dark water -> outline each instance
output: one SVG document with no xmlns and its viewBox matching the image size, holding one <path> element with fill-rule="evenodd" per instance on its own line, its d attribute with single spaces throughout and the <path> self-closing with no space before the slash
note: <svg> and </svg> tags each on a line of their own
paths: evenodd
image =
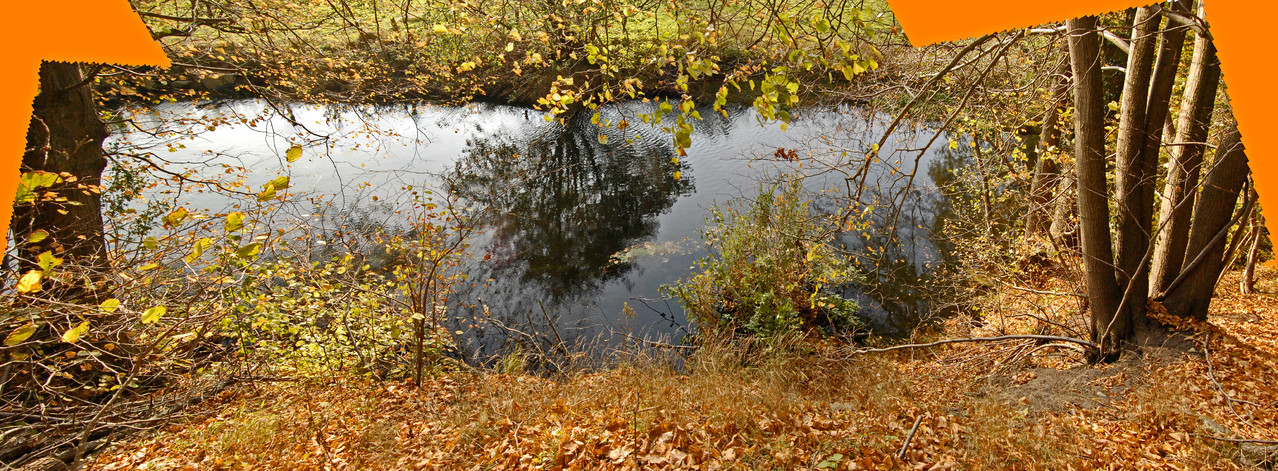
<svg viewBox="0 0 1278 471">
<path fill-rule="evenodd" d="M 701 237 L 711 207 L 754 195 L 760 184 L 783 174 L 803 174 L 817 211 L 835 213 L 848 205 L 850 187 L 847 175 L 860 169 L 870 144 L 878 141 L 887 118 L 850 108 L 802 110 L 783 132 L 779 123 L 762 123 L 749 107 L 722 114 L 703 108 L 687 155 L 677 159 L 669 135 L 637 118 L 657 105 L 637 102 L 606 109 L 605 121 L 629 121 L 626 130 L 596 127 L 585 113 L 563 124 L 546 122 L 539 112 L 503 106 L 360 108 L 296 106 L 291 110 L 302 127 L 291 125 L 263 103 L 244 101 L 203 108 L 187 104 L 162 105 L 131 116 L 141 128 L 192 131 L 190 140 L 123 130 L 108 144 L 124 150 L 150 149 L 175 166 L 207 171 L 210 165 L 231 164 L 253 169 L 248 184 L 254 189 L 281 174 L 288 175 L 302 202 L 283 209 L 279 225 L 313 227 L 312 234 L 351 228 L 401 226 L 402 213 L 427 191 L 439 198 L 452 192 L 459 205 L 472 210 L 483 227 L 471 240 L 471 256 L 463 268 L 467 279 L 448 313 L 470 351 L 497 354 L 516 336 L 613 345 L 637 337 L 677 342 L 690 328 L 676 302 L 663 298 L 660 288 L 687 276 L 708 250 Z M 932 235 L 945 206 L 934 185 L 959 158 L 945 153 L 945 137 L 936 140 L 938 150 L 924 149 L 936 132 L 924 126 L 897 130 L 868 169 L 861 205 L 874 205 L 869 231 L 844 234 L 839 242 L 860 256 L 869 275 L 866 285 L 848 290 L 879 333 L 898 333 L 935 312 L 921 283 L 945 257 Z M 161 195 L 193 208 L 224 212 L 237 203 L 224 195 L 210 192 Z M 283 158 L 290 143 L 304 143 L 304 158 L 290 164 Z M 210 119 L 224 124 L 206 131 Z"/>
</svg>

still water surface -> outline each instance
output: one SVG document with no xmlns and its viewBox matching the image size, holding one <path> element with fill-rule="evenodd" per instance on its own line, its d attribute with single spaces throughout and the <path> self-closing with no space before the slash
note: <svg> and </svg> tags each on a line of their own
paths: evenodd
<svg viewBox="0 0 1278 471">
<path fill-rule="evenodd" d="M 229 164 L 249 168 L 252 189 L 282 174 L 290 176 L 292 192 L 308 202 L 288 209 L 289 223 L 334 230 L 342 226 L 397 225 L 397 212 L 412 205 L 414 191 L 441 195 L 454 190 L 462 207 L 491 210 L 471 243 L 471 256 L 462 268 L 470 281 L 455 298 L 449 314 L 469 351 L 484 355 L 501 353 L 512 333 L 480 321 L 485 309 L 505 326 L 534 335 L 611 344 L 633 337 L 675 341 L 690 329 L 678 304 L 663 297 L 660 287 L 688 276 L 708 250 L 701 237 L 712 207 L 756 194 L 761 184 L 783 173 L 803 173 L 817 211 L 834 211 L 845 204 L 849 187 L 844 173 L 858 170 L 871 143 L 879 141 L 886 119 L 851 108 L 802 110 L 783 132 L 779 123 L 763 123 L 750 108 L 735 109 L 726 116 L 701 108 L 691 149 L 677 159 L 668 134 L 638 118 L 655 110 L 655 103 L 633 102 L 605 110 L 604 121 L 629 123 L 625 130 L 594 125 L 586 113 L 563 124 L 546 122 L 541 113 L 521 108 L 479 104 L 460 107 L 406 106 L 387 108 L 293 105 L 296 127 L 263 103 L 249 100 L 206 106 L 169 103 L 131 114 L 138 127 L 119 130 L 108 144 L 124 150 L 150 149 L 175 166 L 207 171 L 210 165 Z M 900 246 L 900 263 L 868 278 L 868 286 L 847 291 L 879 333 L 897 333 L 933 311 L 918 287 L 906 281 L 925 277 L 943 258 L 931 236 L 941 204 L 933 179 L 955 164 L 953 154 L 925 148 L 936 132 L 923 126 L 898 130 L 879 153 L 886 157 L 872 166 L 862 204 L 872 204 L 880 232 L 892 218 Z M 167 194 L 192 210 L 227 211 L 237 200 L 215 193 Z M 846 234 L 839 241 L 854 252 L 885 238 L 871 234 Z M 190 132 L 191 138 L 180 140 L 136 131 L 161 128 Z M 290 164 L 283 156 L 292 143 L 305 143 L 303 158 Z M 902 208 L 899 218 L 885 208 Z M 798 155 L 794 161 L 776 156 Z M 222 122 L 209 131 L 208 122 Z"/>
</svg>

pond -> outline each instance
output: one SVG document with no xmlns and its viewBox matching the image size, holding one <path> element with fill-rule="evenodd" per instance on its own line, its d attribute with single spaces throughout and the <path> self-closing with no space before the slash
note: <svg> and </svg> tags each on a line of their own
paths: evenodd
<svg viewBox="0 0 1278 471">
<path fill-rule="evenodd" d="M 879 141 L 888 117 L 849 107 L 799 109 L 788 126 L 761 120 L 750 107 L 740 107 L 721 113 L 702 107 L 686 156 L 677 156 L 669 134 L 641 118 L 656 111 L 657 103 L 633 102 L 604 108 L 602 128 L 584 112 L 562 124 L 549 122 L 536 110 L 495 105 L 366 107 L 297 105 L 281 110 L 258 101 L 246 100 L 199 106 L 187 103 L 164 104 L 128 113 L 135 126 L 116 131 L 107 149 L 152 152 L 170 168 L 204 171 L 226 164 L 252 169 L 247 182 L 254 189 L 282 174 L 289 176 L 296 203 L 281 212 L 280 225 L 309 226 L 313 235 L 362 227 L 394 227 L 415 198 L 454 193 L 458 205 L 473 210 L 488 209 L 470 243 L 470 256 L 462 267 L 467 279 L 450 310 L 451 330 L 461 330 L 462 350 L 482 358 L 501 353 L 515 335 L 607 346 L 639 338 L 674 343 L 691 330 L 678 304 L 663 296 L 661 288 L 688 276 L 709 251 L 701 236 L 714 205 L 738 202 L 781 174 L 802 174 L 817 211 L 833 213 L 845 208 L 870 145 Z M 877 253 L 877 267 L 863 286 L 847 289 L 878 334 L 899 334 L 935 312 L 919 282 L 946 258 L 933 235 L 945 206 L 933 180 L 962 159 L 943 145 L 950 138 L 927 126 L 913 125 L 896 130 L 879 150 L 880 159 L 867 167 L 859 206 L 873 205 L 871 229 L 843 234 L 838 241 L 854 253 Z M 216 191 L 159 194 L 193 210 L 226 211 L 243 200 Z M 303 157 L 290 163 L 284 157 L 292 143 L 303 143 Z M 325 244 L 322 236 L 309 243 Z"/>
</svg>

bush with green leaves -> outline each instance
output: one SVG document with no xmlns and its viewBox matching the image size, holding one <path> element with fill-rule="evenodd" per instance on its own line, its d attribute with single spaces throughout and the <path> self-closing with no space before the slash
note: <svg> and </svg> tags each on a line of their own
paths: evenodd
<svg viewBox="0 0 1278 471">
<path fill-rule="evenodd" d="M 832 244 L 837 225 L 826 217 L 812 215 L 799 178 L 785 178 L 762 188 L 745 212 L 729 205 L 714 208 L 712 224 L 704 236 L 714 253 L 698 262 L 701 270 L 693 276 L 667 288 L 683 307 L 700 335 L 737 334 L 772 337 L 794 331 L 821 329 L 846 331 L 865 328 L 858 317 L 856 303 L 839 295 L 839 289 L 857 281 L 858 277 L 851 269 L 850 259 Z"/>
</svg>

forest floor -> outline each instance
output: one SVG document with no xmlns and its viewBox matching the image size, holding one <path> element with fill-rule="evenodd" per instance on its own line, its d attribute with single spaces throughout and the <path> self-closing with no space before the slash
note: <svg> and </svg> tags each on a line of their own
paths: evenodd
<svg viewBox="0 0 1278 471">
<path fill-rule="evenodd" d="M 435 376 L 418 388 L 408 383 L 348 379 L 239 386 L 200 406 L 186 419 L 162 430 L 115 444 L 91 460 L 87 469 L 668 469 L 1274 469 L 1278 452 L 1278 293 L 1278 269 L 1262 266 L 1257 287 L 1261 294 L 1240 295 L 1235 273 L 1224 278 L 1207 324 L 1180 324 L 1180 332 L 1143 346 L 1111 364 L 1087 365 L 1069 345 L 1026 341 L 952 345 L 859 356 L 832 345 L 819 345 L 805 353 L 746 353 L 734 348 L 704 347 L 679 370 L 658 355 L 638 355 L 611 368 L 547 378 L 525 374 L 461 371 Z M 1042 331 L 1042 322 L 1009 316 L 975 326 L 947 325 L 945 338 Z M 1058 303 L 1046 293 L 1027 302 Z M 1066 290 L 1063 281 L 1048 280 L 1049 289 Z"/>
</svg>

